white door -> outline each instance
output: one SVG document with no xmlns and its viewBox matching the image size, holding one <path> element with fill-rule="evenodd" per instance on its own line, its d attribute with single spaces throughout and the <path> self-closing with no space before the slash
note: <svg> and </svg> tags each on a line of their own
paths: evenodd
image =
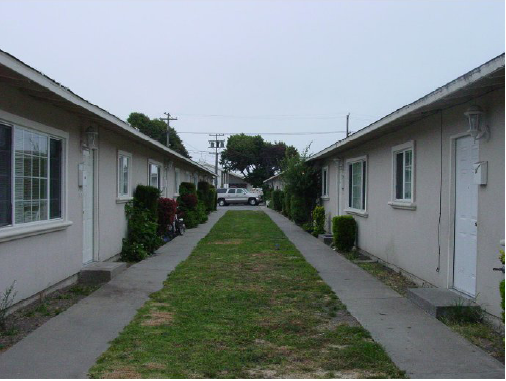
<svg viewBox="0 0 506 381">
<path fill-rule="evenodd" d="M 82 185 L 83 197 L 83 264 L 90 263 L 93 259 L 94 243 L 94 164 L 94 158 L 93 151 L 84 150 L 83 187 Z"/>
<path fill-rule="evenodd" d="M 476 296 L 476 273 L 477 251 L 477 223 L 478 201 L 478 185 L 474 184 L 473 179 L 474 173 L 473 164 L 479 161 L 478 152 L 478 144 L 472 137 L 468 136 L 456 140 L 455 159 L 455 176 L 456 180 L 455 187 L 455 216 L 454 271 L 454 288 L 467 294 L 472 296 Z"/>
</svg>

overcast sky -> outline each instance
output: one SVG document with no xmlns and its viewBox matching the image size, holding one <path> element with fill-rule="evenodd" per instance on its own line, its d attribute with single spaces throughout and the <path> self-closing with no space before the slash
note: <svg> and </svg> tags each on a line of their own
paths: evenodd
<svg viewBox="0 0 506 381">
<path fill-rule="evenodd" d="M 0 1 L 0 48 L 68 87 L 81 96 L 123 119 L 133 111 L 143 112 L 152 117 L 161 117 L 166 110 L 180 119 L 173 124 L 195 160 L 213 161 L 212 156 L 197 151 L 208 151 L 207 135 L 188 134 L 184 132 L 332 132 L 345 130 L 345 114 L 351 112 L 350 127 L 355 131 L 504 52 L 505 38 L 505 1 L 494 0 L 458 1 L 201 1 L 18 1 Z M 330 135 L 264 136 L 268 141 L 281 140 L 302 149 L 312 141 L 311 152 L 317 152 L 343 137 L 342 131 Z"/>
</svg>

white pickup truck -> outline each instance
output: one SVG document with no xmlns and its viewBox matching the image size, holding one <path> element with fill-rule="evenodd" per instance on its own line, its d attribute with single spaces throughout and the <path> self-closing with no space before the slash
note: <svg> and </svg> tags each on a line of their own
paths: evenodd
<svg viewBox="0 0 506 381">
<path fill-rule="evenodd" d="M 217 197 L 218 205 L 225 206 L 229 204 L 248 204 L 253 206 L 258 205 L 261 201 L 261 195 L 258 193 L 249 192 L 243 188 L 218 188 L 217 191 Z"/>
</svg>

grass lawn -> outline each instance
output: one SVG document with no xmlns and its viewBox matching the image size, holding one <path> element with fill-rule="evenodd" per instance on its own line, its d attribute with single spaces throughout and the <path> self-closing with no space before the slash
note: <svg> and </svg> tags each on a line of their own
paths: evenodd
<svg viewBox="0 0 506 381">
<path fill-rule="evenodd" d="M 178 266 L 165 282 L 163 289 L 153 295 L 90 371 L 90 376 L 96 378 L 314 378 L 362 377 L 400 378 L 405 376 L 391 361 L 381 346 L 374 342 L 369 335 L 348 312 L 335 295 L 282 232 L 265 213 L 254 211 L 228 211 L 205 238 L 201 240 L 189 258 Z"/>
</svg>

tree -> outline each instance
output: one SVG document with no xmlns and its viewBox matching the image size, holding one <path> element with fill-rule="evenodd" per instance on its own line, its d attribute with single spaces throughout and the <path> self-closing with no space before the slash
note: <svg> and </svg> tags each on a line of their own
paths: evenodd
<svg viewBox="0 0 506 381">
<path fill-rule="evenodd" d="M 227 148 L 222 152 L 220 162 L 224 169 L 230 171 L 237 171 L 242 173 L 247 181 L 256 187 L 262 186 L 264 180 L 272 176 L 279 171 L 281 162 L 286 155 L 291 156 L 297 154 L 296 148 L 292 146 L 288 146 L 282 142 L 276 142 L 272 143 L 264 141 L 260 135 L 250 136 L 243 134 L 230 136 L 227 141 Z"/>
<path fill-rule="evenodd" d="M 166 145 L 167 138 L 166 134 L 167 128 L 166 124 L 163 120 L 157 119 L 151 119 L 145 114 L 137 112 L 132 112 L 128 117 L 127 121 L 131 126 L 136 128 L 141 132 L 156 140 L 162 144 Z M 191 158 L 181 139 L 175 130 L 171 126 L 169 129 L 169 148 L 188 158 Z"/>
<path fill-rule="evenodd" d="M 290 206 L 289 217 L 299 224 L 310 221 L 311 217 L 311 212 L 316 205 L 320 190 L 320 184 L 319 171 L 307 162 L 309 147 L 307 147 L 301 155 L 286 155 L 281 164 L 282 172 L 281 176 L 284 186 L 284 197 L 289 200 Z"/>
</svg>

